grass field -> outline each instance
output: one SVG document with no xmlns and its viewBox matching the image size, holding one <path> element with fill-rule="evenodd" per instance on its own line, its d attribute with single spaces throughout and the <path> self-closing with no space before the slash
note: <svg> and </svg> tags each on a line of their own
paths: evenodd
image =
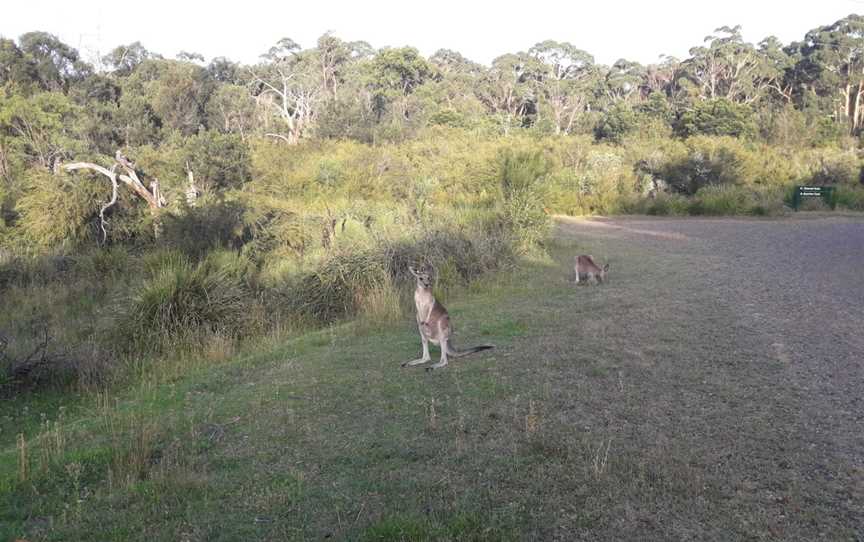
<svg viewBox="0 0 864 542">
<path fill-rule="evenodd" d="M 559 220 L 549 258 L 525 263 L 513 272 L 443 298 L 453 318 L 458 346 L 492 342 L 497 349 L 452 362 L 447 369 L 430 373 L 398 364 L 419 354 L 419 339 L 410 313 L 397 323 L 356 322 L 239 352 L 227 361 L 203 366 L 182 378 L 160 373 L 119 394 L 26 398 L 0 407 L 0 539 L 55 540 L 442 540 L 797 539 L 860 540 L 864 535 L 864 336 L 861 331 L 864 320 L 864 221 L 855 217 L 777 220 L 685 219 Z M 581 252 L 611 263 L 610 281 L 600 287 L 568 284 L 572 255 Z"/>
</svg>

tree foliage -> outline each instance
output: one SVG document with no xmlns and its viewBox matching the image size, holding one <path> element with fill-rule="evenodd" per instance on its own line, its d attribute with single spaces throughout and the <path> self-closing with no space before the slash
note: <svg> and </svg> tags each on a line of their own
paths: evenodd
<svg viewBox="0 0 864 542">
<path fill-rule="evenodd" d="M 18 225 L 46 240 L 51 229 L 38 230 L 35 210 L 41 202 L 49 213 L 65 193 L 72 209 L 100 210 L 111 197 L 104 178 L 84 177 L 98 190 L 83 190 L 45 181 L 66 163 L 79 161 L 135 171 L 153 203 L 164 196 L 165 210 L 128 214 L 149 221 L 182 214 L 187 207 L 227 204 L 247 195 L 264 158 L 280 146 L 315 147 L 346 139 L 378 147 L 470 131 L 474 138 L 538 136 L 592 136 L 596 144 L 630 145 L 631 141 L 726 137 L 811 149 L 854 145 L 864 125 L 864 17 L 853 15 L 814 29 L 789 45 L 770 36 L 755 44 L 745 41 L 739 26 L 721 26 L 682 59 L 665 57 L 647 66 L 623 58 L 608 66 L 597 63 L 585 45 L 546 39 L 525 50 L 501 54 L 487 67 L 444 48 L 425 58 L 415 47 L 374 48 L 364 41 L 346 41 L 328 32 L 308 47 L 282 37 L 251 66 L 223 57 L 207 59 L 196 53 L 182 51 L 170 60 L 134 41 L 117 47 L 90 66 L 75 49 L 47 32 L 29 32 L 14 40 L 0 37 L 0 201 L 5 235 L 14 235 Z M 354 182 L 341 161 L 334 160 L 313 169 L 290 186 L 267 190 L 318 194 L 316 214 L 332 212 L 319 205 L 335 187 Z M 284 227 L 309 243 L 308 220 L 273 210 Z M 381 172 L 399 171 L 402 179 L 412 179 L 412 159 L 404 156 L 377 165 Z M 60 237 L 80 240 L 89 218 L 76 211 L 72 231 L 57 227 Z M 106 215 L 107 222 L 120 229 L 119 216 L 141 202 L 131 196 Z M 638 182 L 660 186 L 656 169 Z M 438 174 L 410 182 L 432 186 L 440 180 Z M 583 170 L 578 186 L 596 185 Z M 576 167 L 587 167 L 580 157 L 565 153 Z M 93 199 L 85 206 L 75 206 L 81 193 Z M 360 183 L 353 187 L 366 193 L 374 185 Z M 55 216 L 72 216 L 59 209 Z"/>
</svg>

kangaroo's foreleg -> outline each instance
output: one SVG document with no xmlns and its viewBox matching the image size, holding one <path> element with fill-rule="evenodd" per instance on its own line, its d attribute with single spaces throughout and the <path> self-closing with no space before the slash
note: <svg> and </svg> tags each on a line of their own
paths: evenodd
<svg viewBox="0 0 864 542">
<path fill-rule="evenodd" d="M 418 324 L 418 327 L 422 343 L 422 357 L 411 361 L 406 361 L 401 364 L 402 367 L 418 365 L 419 364 L 425 363 L 431 360 L 429 349 L 429 341 L 426 333 L 424 333 L 424 324 Z"/>
</svg>

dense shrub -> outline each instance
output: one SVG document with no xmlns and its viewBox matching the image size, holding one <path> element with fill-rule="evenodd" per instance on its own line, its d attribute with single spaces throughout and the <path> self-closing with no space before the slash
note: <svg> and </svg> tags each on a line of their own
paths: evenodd
<svg viewBox="0 0 864 542">
<path fill-rule="evenodd" d="M 716 185 L 700 188 L 696 193 L 696 197 L 693 208 L 694 214 L 717 215 L 729 215 L 742 214 L 746 213 L 749 208 L 750 194 L 748 190 L 729 185 Z"/>
<path fill-rule="evenodd" d="M 700 215 L 749 215 L 762 216 L 775 215 L 784 212 L 783 203 L 783 190 L 779 188 L 758 188 L 728 185 L 702 187 L 697 193 L 690 207 L 690 213 Z"/>
<path fill-rule="evenodd" d="M 621 143 L 625 136 L 636 130 L 640 123 L 640 118 L 629 105 L 621 103 L 617 103 L 602 115 L 594 129 L 595 138 L 600 141 L 605 140 L 615 143 Z"/>
<path fill-rule="evenodd" d="M 544 210 L 545 183 L 549 170 L 549 165 L 541 152 L 537 151 L 514 152 L 507 150 L 500 156 L 499 175 L 503 197 L 503 216 L 508 227 L 516 235 L 520 249 L 527 250 L 535 246 L 547 236 L 550 223 L 549 218 Z"/>
<path fill-rule="evenodd" d="M 838 186 L 835 195 L 837 205 L 842 208 L 857 211 L 864 211 L 864 187 L 858 186 Z"/>
<path fill-rule="evenodd" d="M 501 227 L 470 235 L 463 231 L 433 230 L 417 237 L 385 242 L 368 249 L 332 253 L 312 269 L 288 276 L 280 283 L 274 284 L 267 294 L 270 309 L 282 315 L 316 323 L 327 323 L 354 314 L 368 312 L 370 304 L 398 297 L 397 288 L 413 284 L 413 280 L 407 270 L 409 265 L 428 265 L 435 269 L 439 278 L 438 287 L 445 288 L 467 282 L 513 261 L 515 254 L 506 228 Z"/>
<path fill-rule="evenodd" d="M 719 98 L 710 100 L 696 102 L 692 107 L 682 112 L 675 124 L 675 129 L 678 134 L 685 137 L 697 135 L 743 137 L 751 137 L 757 134 L 757 126 L 753 110 L 749 106 L 733 102 L 726 99 Z"/>
<path fill-rule="evenodd" d="M 692 202 L 689 198 L 679 194 L 670 194 L 661 192 L 654 197 L 649 198 L 641 197 L 637 197 L 631 198 L 622 204 L 622 211 L 629 214 L 639 214 L 665 216 L 669 215 L 674 216 L 688 215 L 690 212 Z"/>
<path fill-rule="evenodd" d="M 242 205 L 237 202 L 219 201 L 194 207 L 186 207 L 180 212 L 165 215 L 162 221 L 162 236 L 159 242 L 164 246 L 177 249 L 195 259 L 201 258 L 207 251 L 216 248 L 236 247 L 241 244 L 244 231 L 244 210 Z"/>
<path fill-rule="evenodd" d="M 798 148 L 840 146 L 848 136 L 848 127 L 843 123 L 826 116 L 815 116 L 811 112 L 795 109 L 790 103 L 781 108 L 773 108 L 761 111 L 758 117 L 760 134 L 767 144 Z"/>
<path fill-rule="evenodd" d="M 861 178 L 862 172 L 862 161 L 853 152 L 845 152 L 827 151 L 818 156 L 818 163 L 815 164 L 812 175 L 808 180 L 808 184 L 824 185 L 841 184 L 853 184 L 858 183 Z"/>
<path fill-rule="evenodd" d="M 638 167 L 671 185 L 673 189 L 686 194 L 694 194 L 701 188 L 706 186 L 732 184 L 737 185 L 775 185 L 791 183 L 800 173 L 796 169 L 793 162 L 776 149 L 772 149 L 765 146 L 746 143 L 731 137 L 700 137 L 686 139 L 684 150 L 679 148 L 671 152 L 640 162 Z"/>
</svg>

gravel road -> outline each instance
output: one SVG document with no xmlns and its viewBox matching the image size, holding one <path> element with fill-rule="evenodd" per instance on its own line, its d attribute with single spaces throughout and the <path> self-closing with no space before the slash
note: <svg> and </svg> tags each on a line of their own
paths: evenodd
<svg viewBox="0 0 864 542">
<path fill-rule="evenodd" d="M 668 278 L 675 287 L 650 298 L 658 278 L 651 274 L 657 263 L 646 264 L 645 298 L 656 304 L 675 303 L 701 324 L 681 332 L 680 341 L 693 343 L 690 367 L 665 368 L 654 358 L 636 388 L 643 412 L 621 412 L 622 420 L 652 426 L 655 436 L 633 433 L 633 439 L 687 439 L 688 452 L 699 461 L 698 470 L 724 494 L 709 498 L 715 504 L 734 501 L 728 512 L 737 515 L 743 507 L 766 523 L 773 538 L 802 539 L 851 535 L 853 540 L 864 540 L 864 289 L 864 218 L 845 216 L 804 216 L 774 220 L 625 218 L 619 219 L 561 220 L 559 236 L 588 243 L 593 250 L 609 250 L 614 267 L 614 251 L 640 250 L 652 254 L 668 254 Z M 662 412 L 673 411 L 675 403 L 687 411 L 670 413 L 664 428 Z M 626 279 L 621 287 L 631 298 L 638 295 Z M 696 528 L 670 533 L 684 537 L 700 532 Z M 700 343 L 699 334 L 714 346 L 705 348 Z"/>
</svg>

